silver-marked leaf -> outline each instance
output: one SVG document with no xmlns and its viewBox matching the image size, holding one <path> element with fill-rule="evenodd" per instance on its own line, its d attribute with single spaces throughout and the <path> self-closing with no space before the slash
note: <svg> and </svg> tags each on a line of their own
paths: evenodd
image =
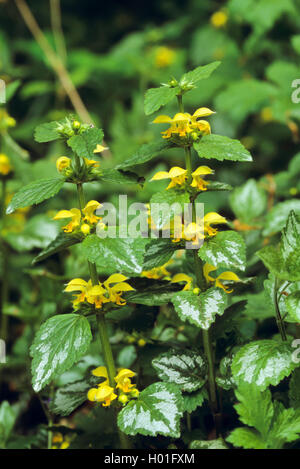
<svg viewBox="0 0 300 469">
<path fill-rule="evenodd" d="M 65 181 L 62 177 L 58 177 L 56 178 L 42 179 L 33 182 L 20 189 L 13 197 L 6 210 L 7 214 L 12 214 L 17 208 L 22 208 L 41 203 L 43 201 L 52 197 L 59 192 L 63 185 Z"/>
<path fill-rule="evenodd" d="M 212 159 L 216 159 L 220 161 L 227 160 L 234 161 L 249 162 L 253 160 L 248 150 L 237 140 L 232 139 L 221 135 L 210 134 L 210 135 L 205 136 L 198 142 L 194 143 L 194 148 L 198 154 L 200 158 Z"/>
<path fill-rule="evenodd" d="M 82 253 L 86 259 L 97 264 L 102 268 L 106 268 L 113 272 L 119 272 L 131 274 L 139 274 L 142 272 L 142 268 L 146 244 L 149 242 L 149 239 L 143 238 L 106 238 L 102 239 L 95 235 L 91 235 L 86 237 L 81 246 Z"/>
<path fill-rule="evenodd" d="M 197 352 L 188 350 L 184 351 L 174 350 L 169 350 L 168 352 L 164 353 L 153 359 L 152 364 L 161 380 L 168 382 L 173 383 L 179 386 L 181 390 L 189 392 L 195 391 L 203 386 L 207 378 L 207 363 L 204 357 L 203 357 Z"/>
<path fill-rule="evenodd" d="M 208 330 L 215 320 L 216 315 L 222 315 L 227 305 L 227 298 L 226 294 L 222 289 L 216 288 L 211 288 L 206 291 L 197 295 L 190 291 L 182 291 L 173 295 L 172 302 L 176 311 L 181 319 L 197 326 L 202 329 Z"/>
<path fill-rule="evenodd" d="M 289 318 L 294 320 L 295 322 L 299 323 L 300 321 L 300 291 L 296 291 L 287 296 L 285 301 L 286 303 L 286 307 L 289 314 Z"/>
<path fill-rule="evenodd" d="M 118 426 L 123 432 L 129 435 L 141 434 L 147 436 L 155 436 L 159 434 L 165 436 L 176 438 L 180 437 L 180 421 L 183 411 L 183 398 L 177 386 L 169 383 L 154 383 L 142 391 L 137 400 L 131 400 L 122 411 L 118 414 Z"/>
<path fill-rule="evenodd" d="M 54 378 L 71 367 L 86 351 L 92 339 L 91 329 L 88 320 L 84 316 L 77 314 L 65 314 L 55 316 L 47 320 L 41 327 L 37 333 L 30 350 L 32 358 L 32 381 L 35 392 L 37 392 L 44 388 Z"/>
<path fill-rule="evenodd" d="M 219 233 L 207 241 L 203 245 L 199 250 L 199 257 L 204 261 L 217 267 L 238 268 L 236 269 L 245 270 L 246 264 L 246 246 L 243 237 L 238 233 L 234 231 L 224 231 Z"/>
<path fill-rule="evenodd" d="M 293 361 L 293 349 L 289 343 L 285 342 L 278 342 L 274 340 L 260 340 L 248 344 L 242 347 L 236 354 L 233 359 L 232 367 L 232 371 L 234 379 L 237 383 L 244 382 L 254 384 L 262 391 L 266 389 L 270 385 L 276 386 L 280 381 L 291 373 L 297 366 Z"/>
</svg>

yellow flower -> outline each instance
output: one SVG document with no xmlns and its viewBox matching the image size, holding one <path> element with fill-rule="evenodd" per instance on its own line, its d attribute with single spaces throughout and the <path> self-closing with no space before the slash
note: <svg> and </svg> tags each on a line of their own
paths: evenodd
<svg viewBox="0 0 300 469">
<path fill-rule="evenodd" d="M 203 228 L 204 227 L 196 223 L 193 222 L 189 224 L 184 228 L 184 238 L 188 241 L 192 241 L 193 245 L 198 245 L 199 241 L 204 239 Z"/>
<path fill-rule="evenodd" d="M 222 216 L 215 212 L 210 212 L 204 216 L 204 233 L 208 235 L 209 236 L 215 236 L 218 232 L 216 228 L 212 228 L 211 225 L 220 224 L 226 224 L 227 222 L 226 218 L 222 217 Z"/>
<path fill-rule="evenodd" d="M 92 287 L 91 279 L 87 282 L 84 280 L 80 278 L 76 278 L 72 280 L 66 285 L 65 292 L 80 292 L 80 294 L 76 295 L 72 295 L 75 296 L 75 301 L 74 299 L 73 303 L 74 308 L 77 308 L 79 304 L 84 302 L 87 298 L 87 294 Z"/>
<path fill-rule="evenodd" d="M 134 290 L 129 284 L 124 281 L 128 279 L 128 278 L 121 274 L 112 274 L 104 283 L 104 285 L 108 292 L 109 296 L 109 301 L 110 301 L 119 305 L 124 305 L 126 304 L 126 300 L 121 296 L 123 292 L 130 291 Z M 110 286 L 114 284 L 112 287 Z"/>
<path fill-rule="evenodd" d="M 65 169 L 69 167 L 71 163 L 71 159 L 67 157 L 63 156 L 59 158 L 58 158 L 56 162 L 56 167 L 58 172 L 62 172 Z"/>
<path fill-rule="evenodd" d="M 92 200 L 88 202 L 83 210 L 83 214 L 85 215 L 84 220 L 85 221 L 87 221 L 92 224 L 96 223 L 102 218 L 94 215 L 95 210 L 96 210 L 102 206 L 98 201 Z"/>
<path fill-rule="evenodd" d="M 272 109 L 270 107 L 267 107 L 263 108 L 260 114 L 262 121 L 267 122 L 269 122 L 273 120 L 273 116 Z"/>
<path fill-rule="evenodd" d="M 210 264 L 206 263 L 203 268 L 203 273 L 205 278 L 208 283 L 210 282 L 214 282 L 216 287 L 218 287 L 224 290 L 228 294 L 233 292 L 233 289 L 230 290 L 229 287 L 225 286 L 221 281 L 221 280 L 238 282 L 241 280 L 240 279 L 235 273 L 228 271 L 222 273 L 217 277 L 215 278 L 210 276 L 209 273 L 218 269 Z"/>
<path fill-rule="evenodd" d="M 84 159 L 86 166 L 91 167 L 97 167 L 101 164 L 98 161 L 89 159 L 88 158 L 84 158 Z M 95 154 L 95 151 L 94 152 Z"/>
<path fill-rule="evenodd" d="M 90 232 L 90 226 L 87 224 L 83 224 L 80 229 L 81 229 L 81 231 L 84 235 L 88 235 Z"/>
<path fill-rule="evenodd" d="M 53 435 L 52 442 L 52 448 L 50 449 L 67 449 L 70 445 L 70 438 L 67 436 L 66 435 L 65 439 L 61 433 L 56 433 Z M 56 446 L 59 445 L 61 446 Z"/>
<path fill-rule="evenodd" d="M 216 28 L 220 28 L 226 25 L 228 18 L 227 14 L 224 11 L 220 10 L 219 10 L 212 15 L 210 19 L 211 24 Z"/>
<path fill-rule="evenodd" d="M 172 278 L 171 283 L 175 283 L 184 282 L 186 283 L 183 289 L 183 291 L 191 290 L 193 281 L 192 277 L 189 276 L 183 273 L 178 273 L 180 274 L 177 274 Z"/>
<path fill-rule="evenodd" d="M 108 147 L 105 147 L 99 144 L 97 144 L 96 149 L 92 152 L 96 154 L 96 153 L 100 153 L 106 150 L 108 150 Z"/>
<path fill-rule="evenodd" d="M 167 188 L 167 190 L 178 185 L 180 185 L 179 186 L 184 184 L 187 177 L 187 170 L 183 169 L 179 167 L 173 167 L 168 171 L 170 172 L 162 171 L 161 171 L 157 173 L 152 177 L 151 181 L 166 179 L 171 179 L 171 181 Z"/>
<path fill-rule="evenodd" d="M 173 63 L 176 55 L 175 51 L 167 47 L 163 46 L 156 48 L 155 61 L 155 65 L 159 68 L 163 68 L 168 66 Z"/>
<path fill-rule="evenodd" d="M 62 210 L 57 213 L 53 219 L 55 220 L 59 220 L 69 218 L 71 218 L 71 221 L 65 226 L 61 228 L 65 231 L 63 232 L 69 233 L 75 230 L 80 224 L 81 217 L 81 213 L 79 209 L 75 208 L 70 209 L 72 210 Z"/>
<path fill-rule="evenodd" d="M 89 401 L 96 402 L 102 402 L 102 406 L 105 407 L 110 406 L 111 402 L 117 398 L 117 396 L 114 392 L 114 388 L 113 388 L 106 384 L 102 384 L 97 388 L 91 388 L 88 392 L 87 396 Z"/>
<path fill-rule="evenodd" d="M 106 294 L 106 290 L 100 284 L 98 285 L 92 286 L 87 292 L 86 296 L 88 303 L 93 304 L 97 309 L 102 308 L 102 304 L 109 302 L 109 300 L 105 294 Z"/>
<path fill-rule="evenodd" d="M 2 153 L 0 155 L 0 174 L 4 175 L 5 176 L 9 174 L 12 170 L 13 169 L 10 163 L 8 156 Z"/>
<path fill-rule="evenodd" d="M 196 110 L 193 115 L 186 113 L 178 113 L 172 118 L 167 115 L 161 115 L 156 118 L 152 123 L 167 123 L 171 124 L 170 128 L 166 131 L 162 132 L 163 138 L 171 138 L 173 134 L 183 137 L 195 131 L 199 131 L 205 135 L 211 132 L 210 126 L 208 122 L 204 120 L 198 120 L 199 118 L 212 115 L 215 112 L 207 108 L 203 107 Z"/>
<path fill-rule="evenodd" d="M 191 186 L 196 188 L 199 190 L 203 191 L 207 190 L 207 188 L 206 186 L 210 183 L 204 180 L 203 180 L 201 176 L 204 176 L 209 174 L 213 174 L 214 172 L 212 169 L 207 166 L 199 166 L 192 174 L 193 180 L 191 184 Z"/>
<path fill-rule="evenodd" d="M 170 260 L 168 262 L 163 265 L 152 269 L 148 271 L 143 271 L 141 274 L 142 277 L 145 277 L 151 279 L 161 279 L 170 277 L 170 273 L 167 269 L 168 265 L 169 265 L 174 261 Z"/>
<path fill-rule="evenodd" d="M 107 370 L 105 366 L 100 366 L 93 370 L 92 369 L 92 374 L 97 377 L 100 377 L 105 378 L 105 381 L 104 381 L 98 386 L 103 385 L 108 385 L 109 383 Z"/>
<path fill-rule="evenodd" d="M 131 379 L 129 379 L 136 375 L 135 374 L 134 372 L 128 369 L 122 369 L 115 378 L 114 378 L 117 384 L 116 388 L 118 388 L 122 391 L 126 393 L 130 392 L 133 387 L 135 387 L 135 385 L 131 383 Z"/>
</svg>

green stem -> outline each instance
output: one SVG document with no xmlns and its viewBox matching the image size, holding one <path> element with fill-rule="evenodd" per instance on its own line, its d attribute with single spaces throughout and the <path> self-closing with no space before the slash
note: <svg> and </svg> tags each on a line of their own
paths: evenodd
<svg viewBox="0 0 300 469">
<path fill-rule="evenodd" d="M 0 303 L 0 338 L 6 341 L 7 337 L 8 325 L 9 316 L 4 313 L 4 308 L 8 300 L 8 278 L 7 274 L 9 266 L 8 251 L 7 246 L 4 240 L 2 238 L 1 242 L 2 256 L 3 260 L 2 265 L 2 279 Z M 1 206 L 1 211 L 0 215 L 2 223 L 2 229 L 5 227 L 6 211 L 5 201 L 6 197 L 6 181 L 2 180 Z"/>
<path fill-rule="evenodd" d="M 274 300 L 276 315 L 276 320 L 277 324 L 281 337 L 282 341 L 286 341 L 287 339 L 284 322 L 281 315 L 279 306 L 278 295 L 278 280 L 279 279 L 275 278 L 274 291 Z"/>
<path fill-rule="evenodd" d="M 104 358 L 105 363 L 107 370 L 109 382 L 110 386 L 114 388 L 115 384 L 116 369 L 113 356 L 112 349 L 110 344 L 109 339 L 105 317 L 103 314 L 96 314 L 97 323 L 98 327 L 98 331 L 101 343 L 102 351 Z M 99 281 L 96 266 L 95 264 L 88 261 L 88 266 L 89 268 L 92 285 L 98 285 Z M 83 188 L 83 184 L 78 182 L 77 189 L 80 209 L 81 213 L 85 205 L 85 200 Z M 120 444 L 122 449 L 128 449 L 131 447 L 130 442 L 126 435 L 118 429 Z M 76 161 L 77 168 L 80 163 L 78 156 L 77 156 Z"/>
<path fill-rule="evenodd" d="M 221 416 L 219 412 L 219 406 L 215 378 L 215 372 L 214 359 L 211 340 L 209 330 L 203 330 L 202 334 L 204 350 L 208 364 L 208 377 L 209 399 L 211 409 L 213 414 L 216 427 L 216 433 L 219 433 L 221 426 Z M 193 250 L 194 262 L 197 285 L 201 291 L 205 291 L 207 287 L 205 278 L 203 274 L 203 263 L 198 254 L 198 250 Z M 192 180 L 192 168 L 191 147 L 185 147 L 185 161 L 187 173 L 187 181 L 189 185 Z M 189 197 L 192 204 L 193 222 L 197 222 L 196 218 L 195 201 L 193 197 Z M 181 94 L 177 98 L 180 112 L 184 112 L 184 108 Z"/>
</svg>

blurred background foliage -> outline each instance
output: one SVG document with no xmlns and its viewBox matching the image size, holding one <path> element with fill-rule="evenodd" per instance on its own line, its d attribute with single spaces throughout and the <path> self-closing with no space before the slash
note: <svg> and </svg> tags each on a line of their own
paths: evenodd
<svg viewBox="0 0 300 469">
<path fill-rule="evenodd" d="M 224 162 L 215 164 L 217 179 L 238 188 L 230 197 L 221 191 L 202 195 L 207 211 L 217 210 L 232 220 L 239 219 L 235 226 L 242 230 L 247 225 L 259 225 L 245 233 L 250 266 L 248 274 L 259 277 L 247 305 L 247 321 L 240 325 L 240 334 L 246 338 L 254 337 L 259 308 L 261 320 L 273 315 L 266 307 L 266 299 L 261 290 L 265 275 L 261 275 L 254 253 L 262 245 L 263 239 L 281 230 L 291 207 L 300 213 L 299 190 L 300 162 L 299 143 L 300 104 L 292 102 L 292 82 L 300 77 L 300 0 L 229 0 L 225 1 L 197 0 L 162 0 L 122 2 L 55 0 L 46 1 L 28 0 L 28 4 L 47 40 L 58 55 L 83 101 L 92 121 L 104 129 L 106 143 L 110 150 L 104 154 L 102 167 L 112 167 L 131 156 L 140 145 L 160 137 L 160 127 L 150 124 L 155 116 L 145 117 L 143 103 L 145 90 L 180 76 L 189 69 L 217 60 L 223 62 L 212 76 L 184 98 L 187 111 L 193 111 L 201 106 L 209 107 L 217 112 L 210 120 L 213 133 L 240 139 L 253 155 L 254 164 L 235 164 Z M 1 389 L 2 399 L 23 391 L 18 412 L 28 405 L 39 410 L 39 404 L 31 400 L 28 349 L 41 322 L 54 314 L 70 311 L 69 301 L 62 293 L 62 281 L 88 275 L 85 264 L 74 247 L 72 256 L 63 254 L 52 258 L 40 267 L 31 267 L 32 258 L 58 234 L 59 226 L 50 218 L 57 210 L 77 205 L 73 187 L 66 187 L 62 195 L 30 210 L 20 210 L 8 217 L 0 234 L 9 247 L 10 267 L 6 266 L 6 258 L 2 254 L 1 265 L 2 275 L 10 285 L 7 295 L 6 313 L 13 327 L 8 342 L 9 359 Z M 77 114 L 52 64 L 28 29 L 14 0 L 0 0 L 0 78 L 7 83 L 7 103 L 0 108 L 1 152 L 8 154 L 14 169 L 14 178 L 8 181 L 8 200 L 17 189 L 33 180 L 56 175 L 55 160 L 66 152 L 60 143 L 38 144 L 33 139 L 34 128 L 40 123 L 63 118 L 67 114 Z M 148 202 L 154 193 L 165 188 L 165 182 L 147 183 L 156 171 L 183 164 L 181 152 L 174 151 L 169 160 L 157 159 L 152 164 L 139 167 L 140 176 L 146 178 L 145 185 L 90 184 L 88 196 L 97 200 L 117 202 L 117 194 L 128 194 L 129 203 L 134 200 Z M 185 341 L 194 334 L 188 325 L 183 336 L 178 319 L 167 319 L 161 315 L 153 332 L 164 342 L 174 338 Z M 127 325 L 111 332 L 119 354 L 118 364 L 129 367 L 136 359 L 135 347 L 131 344 L 124 346 L 124 337 L 133 331 Z M 94 349 L 78 368 L 60 379 L 62 383 L 83 374 L 88 366 L 100 364 Z M 147 336 L 142 330 L 153 325 L 153 308 L 139 307 L 143 315 L 151 319 L 140 328 L 137 338 Z M 36 422 L 23 415 L 21 427 L 43 422 L 42 411 L 36 413 Z M 145 347 L 139 367 L 148 362 L 154 352 Z M 1 126 L 9 115 L 17 122 L 6 131 Z M 169 106 L 162 113 L 175 113 L 177 108 Z M 245 299 L 242 291 L 237 299 Z"/>
</svg>

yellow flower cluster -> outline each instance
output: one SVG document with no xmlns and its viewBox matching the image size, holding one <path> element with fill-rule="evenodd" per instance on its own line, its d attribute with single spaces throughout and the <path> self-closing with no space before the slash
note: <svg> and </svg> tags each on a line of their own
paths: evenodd
<svg viewBox="0 0 300 469">
<path fill-rule="evenodd" d="M 105 366 L 101 366 L 92 371 L 92 374 L 97 377 L 101 377 L 105 379 L 102 383 L 99 384 L 97 388 L 92 388 L 88 391 L 87 398 L 92 402 L 101 402 L 103 407 L 108 407 L 111 403 L 114 400 L 118 397 L 113 387 L 109 385 L 109 382 L 107 370 Z M 124 393 L 119 395 L 119 401 L 124 404 L 130 399 L 125 395 L 130 393 L 131 397 L 138 397 L 139 393 L 137 389 L 136 390 L 136 385 L 131 382 L 131 378 L 135 376 L 135 374 L 132 370 L 124 368 L 120 370 L 116 377 L 114 379 L 116 383 L 116 389 L 118 389 Z"/>
<path fill-rule="evenodd" d="M 187 175 L 187 170 L 179 167 L 172 167 L 169 172 L 165 171 L 161 171 L 157 173 L 152 177 L 151 181 L 154 181 L 166 179 L 172 179 L 166 190 L 170 189 L 177 186 L 181 186 L 186 183 Z M 198 189 L 198 190 L 203 191 L 207 190 L 207 186 L 209 182 L 204 180 L 203 177 L 210 174 L 212 174 L 215 172 L 207 166 L 199 166 L 192 174 L 192 181 L 191 186 Z"/>
<path fill-rule="evenodd" d="M 170 138 L 174 135 L 178 135 L 180 137 L 185 137 L 193 132 L 199 132 L 203 135 L 210 134 L 211 132 L 210 124 L 205 120 L 201 120 L 200 118 L 214 114 L 214 112 L 208 108 L 203 107 L 196 110 L 193 115 L 186 113 L 178 113 L 172 118 L 167 115 L 161 115 L 156 118 L 153 122 L 158 124 L 167 123 L 171 125 L 166 131 L 162 132 L 163 138 Z"/>
<path fill-rule="evenodd" d="M 173 237 L 172 242 L 178 242 L 183 239 L 187 241 L 193 242 L 193 244 L 198 245 L 199 241 L 205 239 L 205 237 L 210 237 L 214 236 L 218 233 L 217 229 L 210 225 L 227 224 L 227 219 L 215 212 L 210 212 L 204 216 L 200 223 L 193 222 L 185 226 L 181 223 L 181 217 L 174 217 L 173 228 L 173 233 L 171 233 Z"/>
<path fill-rule="evenodd" d="M 122 297 L 122 293 L 134 290 L 129 284 L 124 281 L 129 279 L 120 273 L 111 275 L 105 282 L 93 286 L 91 280 L 87 282 L 79 277 L 72 280 L 66 285 L 65 292 L 81 292 L 75 295 L 75 300 L 72 302 L 75 309 L 79 307 L 80 303 L 86 302 L 93 305 L 98 309 L 102 308 L 103 304 L 111 302 L 121 306 L 126 305 L 126 300 Z"/>
<path fill-rule="evenodd" d="M 53 436 L 52 441 L 52 445 L 51 449 L 67 449 L 70 445 L 71 440 L 70 439 L 68 436 L 62 437 L 64 436 L 60 433 L 55 433 Z"/>
<path fill-rule="evenodd" d="M 102 218 L 95 215 L 95 211 L 102 206 L 98 201 L 92 200 L 87 203 L 82 212 L 77 208 L 73 208 L 70 210 L 62 210 L 57 213 L 53 219 L 55 220 L 68 219 L 72 219 L 69 223 L 62 228 L 66 233 L 70 233 L 80 227 L 80 230 L 85 234 L 89 234 L 91 227 L 97 223 Z"/>
<path fill-rule="evenodd" d="M 0 175 L 6 176 L 11 172 L 13 168 L 11 165 L 10 160 L 6 154 L 2 153 L 0 153 Z"/>
<path fill-rule="evenodd" d="M 218 276 L 215 278 L 210 276 L 210 272 L 217 270 L 217 268 L 208 263 L 206 263 L 203 268 L 203 273 L 205 278 L 208 283 L 212 283 L 211 282 L 215 283 L 215 286 L 220 288 L 224 290 L 228 294 L 233 292 L 233 289 L 228 289 L 230 288 L 226 286 L 220 281 L 224 281 L 238 282 L 241 280 L 240 279 L 235 273 L 228 271 L 222 273 Z"/>
</svg>

